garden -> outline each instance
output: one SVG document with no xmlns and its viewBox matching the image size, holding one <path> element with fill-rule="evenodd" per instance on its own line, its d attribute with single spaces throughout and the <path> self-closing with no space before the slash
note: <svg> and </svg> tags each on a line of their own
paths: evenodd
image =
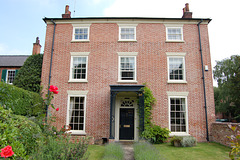
<svg viewBox="0 0 240 160">
<path fill-rule="evenodd" d="M 56 120 L 48 110 L 48 117 L 46 117 L 46 106 L 52 107 L 52 112 L 58 112 L 60 108 L 56 108 L 51 104 L 51 100 L 54 98 L 54 94 L 58 94 L 58 88 L 55 86 L 49 86 L 49 96 L 47 93 L 45 100 L 40 94 L 32 92 L 1 82 L 0 83 L 0 139 L 1 159 L 5 159 L 26 160 L 30 159 L 47 160 L 66 160 L 91 159 L 95 160 L 99 159 L 108 160 L 122 160 L 124 157 L 124 152 L 122 146 L 117 143 L 111 143 L 104 146 L 102 145 L 89 145 L 90 138 L 86 137 L 76 139 L 75 141 L 71 140 L 71 136 L 67 131 L 71 130 L 69 126 L 64 126 L 59 130 L 50 124 Z M 162 128 L 151 121 L 151 111 L 155 100 L 149 88 L 144 87 L 145 103 L 145 108 L 144 112 L 145 116 L 145 122 L 144 120 L 145 130 L 141 135 L 142 141 L 138 143 L 133 143 L 134 153 L 134 158 L 137 160 L 151 160 L 168 159 L 172 160 L 183 159 L 207 159 L 218 160 L 230 158 L 232 159 L 239 158 L 240 140 L 240 136 L 236 133 L 236 137 L 228 137 L 232 142 L 232 149 L 215 143 L 197 143 L 195 138 L 190 136 L 186 137 L 175 137 L 171 138 L 170 143 L 164 143 L 169 141 L 169 135 L 170 131 L 166 128 Z"/>
</svg>

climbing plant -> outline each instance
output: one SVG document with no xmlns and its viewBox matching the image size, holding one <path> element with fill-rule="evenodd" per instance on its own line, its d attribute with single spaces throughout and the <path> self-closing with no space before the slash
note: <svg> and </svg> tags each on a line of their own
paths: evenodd
<svg viewBox="0 0 240 160">
<path fill-rule="evenodd" d="M 141 136 L 149 141 L 153 143 L 163 143 L 169 136 L 170 131 L 166 128 L 162 128 L 152 122 L 152 110 L 154 105 L 156 101 L 156 99 L 153 95 L 151 90 L 148 88 L 146 83 L 145 82 L 145 87 L 142 88 L 144 95 L 144 131 L 143 131 Z"/>
</svg>

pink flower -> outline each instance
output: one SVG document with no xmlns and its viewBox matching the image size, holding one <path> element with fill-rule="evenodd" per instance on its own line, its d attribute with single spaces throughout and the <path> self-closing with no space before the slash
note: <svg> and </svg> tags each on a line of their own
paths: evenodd
<svg viewBox="0 0 240 160">
<path fill-rule="evenodd" d="M 59 111 L 59 108 L 56 108 L 56 111 Z"/>
<path fill-rule="evenodd" d="M 15 153 L 12 151 L 12 147 L 8 145 L 9 146 L 7 146 L 2 149 L 1 150 L 1 157 L 2 157 L 6 158 L 11 156 Z"/>
<path fill-rule="evenodd" d="M 58 89 L 58 87 L 51 85 L 50 86 L 49 91 L 55 93 L 53 94 L 58 94 L 59 91 L 57 91 Z"/>
</svg>

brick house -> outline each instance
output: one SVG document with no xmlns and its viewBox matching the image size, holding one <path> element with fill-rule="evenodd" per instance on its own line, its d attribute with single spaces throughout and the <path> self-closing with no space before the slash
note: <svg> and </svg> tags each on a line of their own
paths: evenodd
<svg viewBox="0 0 240 160">
<path fill-rule="evenodd" d="M 57 112 L 53 112 L 57 119 L 56 125 L 58 129 L 65 125 L 70 125 L 72 135 L 81 136 L 87 135 L 92 137 L 96 140 L 105 137 L 111 140 L 138 140 L 139 134 L 144 128 L 143 121 L 144 95 L 140 89 L 147 83 L 157 101 L 153 109 L 153 120 L 155 124 L 169 128 L 171 135 L 192 135 L 199 141 L 205 141 L 208 136 L 208 126 L 215 121 L 215 112 L 211 64 L 208 31 L 208 25 L 211 19 L 192 18 L 187 3 L 182 18 L 152 18 L 130 17 L 104 17 L 72 18 L 67 6 L 62 18 L 43 18 L 47 25 L 42 73 L 42 84 L 46 88 L 49 84 L 59 87 L 59 94 L 55 95 L 53 102 L 55 106 L 61 109 Z"/>
<path fill-rule="evenodd" d="M 30 55 L 0 55 L 0 73 L 1 81 L 3 81 L 7 83 L 12 84 L 14 80 L 16 75 L 17 75 L 18 71 L 23 65 L 26 60 L 29 56 Z M 40 42 L 38 36 L 36 39 L 36 43 L 33 43 L 33 46 L 32 55 L 39 54 L 40 54 L 41 47 Z"/>
</svg>

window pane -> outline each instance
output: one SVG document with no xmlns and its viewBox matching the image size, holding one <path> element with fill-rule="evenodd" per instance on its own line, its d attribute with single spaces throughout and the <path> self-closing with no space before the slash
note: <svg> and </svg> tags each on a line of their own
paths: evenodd
<svg viewBox="0 0 240 160">
<path fill-rule="evenodd" d="M 87 58 L 85 57 L 73 57 L 72 76 L 73 79 L 86 79 L 86 64 Z"/>
<path fill-rule="evenodd" d="M 180 28 L 167 28 L 168 37 L 167 35 L 168 40 L 182 40 L 182 29 Z"/>
<path fill-rule="evenodd" d="M 171 118 L 170 116 L 171 122 L 171 129 L 174 129 L 170 131 L 175 132 L 186 132 L 186 120 L 185 103 L 185 98 L 170 98 L 170 108 L 171 106 L 170 114 Z M 174 108 L 175 107 L 177 108 Z"/>
<path fill-rule="evenodd" d="M 183 76 L 184 71 L 183 64 L 183 58 L 169 58 L 169 79 L 172 80 L 183 80 L 184 77 Z"/>
<path fill-rule="evenodd" d="M 131 40 L 135 39 L 135 28 L 121 28 L 121 34 L 120 32 L 121 38 L 122 39 L 131 39 Z"/>
<path fill-rule="evenodd" d="M 84 101 L 84 97 L 70 97 L 69 115 L 69 125 L 71 126 L 71 130 L 83 130 L 84 122 L 84 103 L 83 105 Z"/>
<path fill-rule="evenodd" d="M 88 28 L 76 28 L 75 31 L 75 39 L 77 40 L 80 39 L 78 40 L 84 39 L 88 39 Z"/>
</svg>

